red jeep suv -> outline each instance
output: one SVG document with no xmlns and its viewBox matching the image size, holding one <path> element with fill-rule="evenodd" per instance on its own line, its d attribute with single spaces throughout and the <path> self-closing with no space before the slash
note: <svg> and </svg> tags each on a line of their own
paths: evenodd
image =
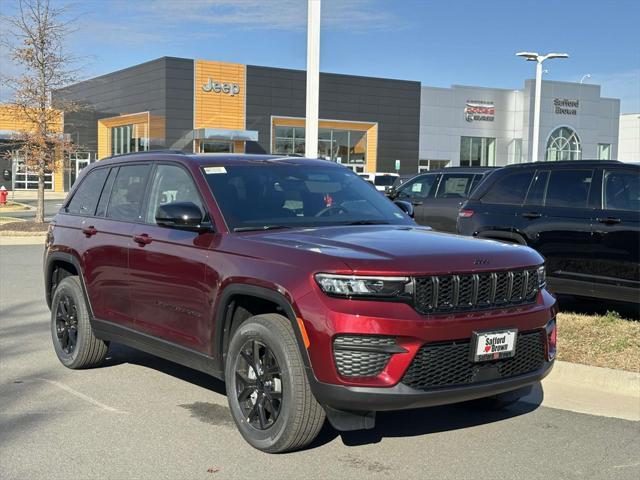
<svg viewBox="0 0 640 480">
<path fill-rule="evenodd" d="M 94 367 L 105 358 L 110 340 L 122 343 L 224 379 L 231 413 L 243 437 L 254 447 L 272 453 L 302 448 L 316 437 L 326 417 L 337 430 L 372 429 L 377 411 L 413 408 L 479 399 L 483 405 L 504 406 L 524 395 L 551 370 L 556 349 L 556 299 L 546 290 L 543 257 L 527 247 L 433 232 L 410 219 L 410 205 L 395 205 L 349 169 L 328 161 L 288 157 L 237 155 L 194 155 L 175 152 L 145 152 L 102 160 L 85 169 L 49 228 L 44 261 L 46 297 L 50 307 L 53 345 L 62 364 L 73 369 Z"/>
</svg>

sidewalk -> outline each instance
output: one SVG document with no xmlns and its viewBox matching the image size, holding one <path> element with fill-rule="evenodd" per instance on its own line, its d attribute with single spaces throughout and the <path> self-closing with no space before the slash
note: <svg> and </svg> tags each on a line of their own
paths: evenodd
<svg viewBox="0 0 640 480">
<path fill-rule="evenodd" d="M 25 200 L 30 200 L 34 201 L 37 200 L 37 191 L 33 190 L 23 190 L 19 191 L 17 190 L 14 192 L 9 192 L 8 196 L 8 200 L 12 200 L 12 198 L 15 198 L 15 201 L 19 202 Z M 44 196 L 45 200 L 62 200 L 66 197 L 68 192 L 53 192 L 45 191 Z"/>
</svg>

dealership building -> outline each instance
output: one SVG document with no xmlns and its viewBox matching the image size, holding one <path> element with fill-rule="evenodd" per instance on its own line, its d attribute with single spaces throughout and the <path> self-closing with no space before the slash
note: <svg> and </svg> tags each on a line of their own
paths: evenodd
<svg viewBox="0 0 640 480">
<path fill-rule="evenodd" d="M 67 190 L 80 169 L 90 162 L 118 154 L 157 149 L 173 149 L 198 153 L 214 152 L 304 154 L 306 75 L 304 71 L 203 60 L 164 57 L 78 83 L 56 92 L 52 100 L 73 100 L 78 108 L 64 114 L 64 131 L 81 149 L 65 162 L 64 174 L 52 174 L 46 188 L 59 191 Z M 503 165 L 531 160 L 533 130 L 534 81 L 526 80 L 522 89 L 516 90 L 461 86 L 446 88 L 429 87 L 415 81 L 320 73 L 318 157 L 340 163 L 358 172 L 394 171 L 399 159 L 401 174 L 448 166 Z M 544 81 L 542 91 L 539 153 L 541 161 L 585 158 L 617 159 L 620 100 L 601 97 L 599 85 Z"/>
</svg>

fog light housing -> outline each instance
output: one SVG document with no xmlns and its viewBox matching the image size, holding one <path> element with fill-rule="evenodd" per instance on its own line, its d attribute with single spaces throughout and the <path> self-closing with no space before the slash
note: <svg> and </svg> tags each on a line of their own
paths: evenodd
<svg viewBox="0 0 640 480">
<path fill-rule="evenodd" d="M 557 330 L 556 319 L 554 318 L 548 322 L 545 328 L 546 335 L 547 339 L 547 359 L 550 361 L 554 359 L 556 355 L 557 351 Z"/>
</svg>

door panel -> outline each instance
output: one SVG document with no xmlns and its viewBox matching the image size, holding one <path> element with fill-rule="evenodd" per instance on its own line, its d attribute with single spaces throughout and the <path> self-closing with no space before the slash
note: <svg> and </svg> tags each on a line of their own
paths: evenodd
<svg viewBox="0 0 640 480">
<path fill-rule="evenodd" d="M 597 283 L 635 289 L 637 298 L 640 285 L 640 176 L 637 171 L 620 169 L 608 169 L 604 171 L 602 182 L 602 208 L 595 210 L 594 233 L 594 242 L 595 256 L 598 260 L 593 266 L 593 274 Z"/>
<path fill-rule="evenodd" d="M 213 296 L 217 282 L 210 282 L 212 276 L 207 267 L 211 247 L 217 236 L 211 232 L 202 234 L 183 230 L 158 226 L 155 222 L 155 212 L 159 205 L 175 202 L 188 201 L 193 202 L 204 212 L 203 203 L 189 173 L 178 165 L 158 165 L 153 176 L 144 219 L 148 224 L 136 224 L 129 240 L 130 246 L 129 269 L 131 280 L 132 304 L 137 330 L 204 353 L 210 353 Z"/>
</svg>

